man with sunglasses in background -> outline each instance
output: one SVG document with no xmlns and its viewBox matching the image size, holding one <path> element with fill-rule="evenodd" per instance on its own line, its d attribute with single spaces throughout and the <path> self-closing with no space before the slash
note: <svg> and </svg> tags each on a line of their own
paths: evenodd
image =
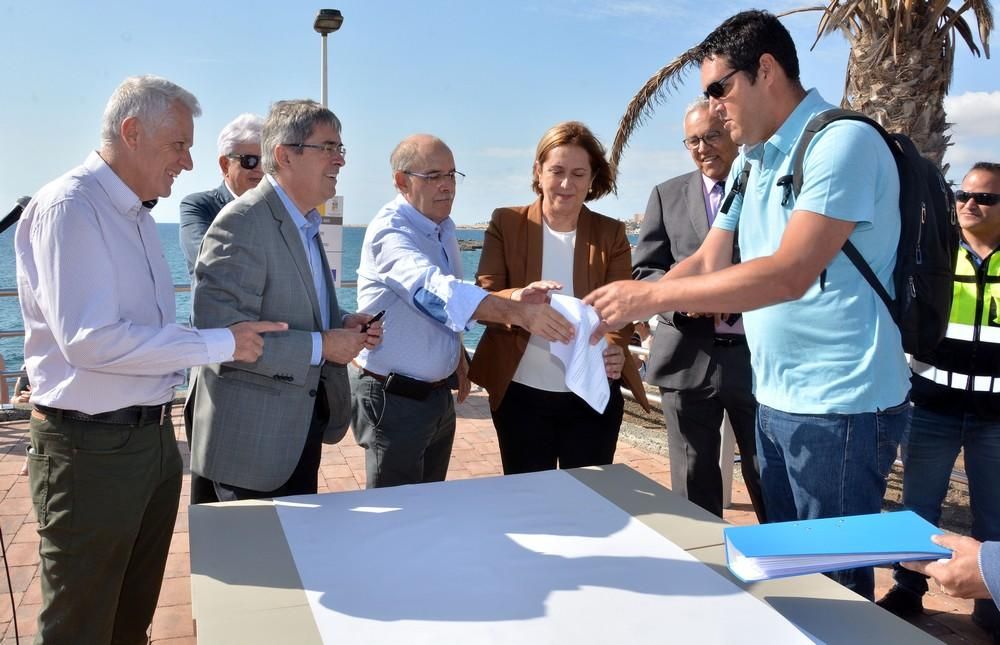
<svg viewBox="0 0 1000 645">
<path fill-rule="evenodd" d="M 723 513 L 723 478 L 720 463 L 722 417 L 727 413 L 740 450 L 742 474 L 759 522 L 765 521 L 756 456 L 755 425 L 756 403 L 753 397 L 749 352 L 740 316 L 667 311 L 658 313 L 658 321 L 649 358 L 647 382 L 660 388 L 669 450 L 672 490 L 721 518 Z M 702 98 L 688 107 L 683 123 L 684 145 L 698 169 L 656 185 L 650 196 L 633 255 L 633 278 L 654 281 L 699 249 L 723 202 L 725 181 L 739 151 L 720 119 L 709 111 L 709 100 Z"/>
<path fill-rule="evenodd" d="M 193 279 L 194 267 L 202 239 L 209 226 L 225 205 L 259 183 L 264 175 L 260 165 L 262 118 L 254 114 L 243 113 L 226 125 L 217 137 L 218 161 L 223 177 L 223 183 L 215 189 L 190 194 L 183 199 L 180 205 L 180 245 L 185 257 L 189 274 Z"/>
<path fill-rule="evenodd" d="M 913 409 L 911 427 L 904 447 L 903 504 L 936 525 L 948 490 L 951 472 L 960 450 L 964 450 L 964 466 L 971 496 L 972 536 L 980 541 L 1000 541 L 1000 202 L 1000 163 L 978 162 L 968 172 L 955 194 L 962 241 L 958 253 L 950 319 L 945 338 L 931 354 L 911 357 Z M 895 586 L 878 602 L 882 607 L 904 618 L 922 613 L 922 596 L 927 590 L 926 577 L 898 566 L 894 572 Z M 1000 617 L 994 602 L 977 599 L 972 620 L 1000 640 Z"/>
<path fill-rule="evenodd" d="M 262 118 L 255 114 L 243 113 L 226 125 L 218 136 L 217 145 L 219 155 L 218 160 L 223 176 L 223 183 L 215 189 L 190 194 L 181 201 L 179 225 L 180 248 L 184 254 L 190 279 L 194 280 L 194 268 L 202 240 L 209 226 L 224 206 L 258 184 L 264 174 L 260 165 Z M 191 477 L 192 498 L 202 503 L 215 501 L 212 483 L 193 473 Z M 192 419 L 185 417 L 185 430 L 190 447 Z"/>
<path fill-rule="evenodd" d="M 194 322 L 255 320 L 279 314 L 289 330 L 265 337 L 263 352 L 257 361 L 211 364 L 194 371 L 185 413 L 191 420 L 191 472 L 212 482 L 212 491 L 220 502 L 317 493 L 322 444 L 341 440 L 350 421 L 350 396 L 346 365 L 364 348 L 374 348 L 381 340 L 381 324 L 368 315 L 345 313 L 339 306 L 333 279 L 319 235 L 320 216 L 315 209 L 335 195 L 340 171 L 346 162 L 340 120 L 328 109 L 312 100 L 292 100 L 273 103 L 262 130 L 261 163 L 266 178 L 224 208 L 206 232 L 196 264 L 192 309 Z M 192 489 L 192 503 L 205 501 Z"/>
<path fill-rule="evenodd" d="M 477 321 L 517 325 L 553 341 L 571 340 L 574 328 L 548 304 L 520 302 L 490 294 L 474 284 L 463 282 L 462 260 L 451 212 L 457 187 L 465 175 L 456 170 L 453 152 L 439 137 L 417 133 L 401 141 L 389 156 L 394 186 L 399 195 L 383 207 L 366 228 L 358 274 L 358 309 L 369 313 L 384 312 L 385 336 L 382 345 L 362 351 L 350 373 L 352 392 L 352 427 L 357 443 L 365 449 L 366 487 L 375 488 L 445 480 L 448 469 L 456 427 L 455 400 L 450 389 L 457 389 L 459 404 L 469 395 L 471 383 L 461 333 Z"/>
<path fill-rule="evenodd" d="M 700 249 L 656 282 L 637 281 L 612 283 L 586 297 L 612 327 L 662 311 L 743 312 L 758 404 L 757 421 L 758 458 L 768 522 L 878 513 L 899 443 L 909 423 L 909 373 L 898 329 L 881 299 L 841 249 L 849 238 L 889 292 L 900 231 L 899 176 L 891 151 L 873 127 L 854 121 L 836 121 L 817 134 L 806 152 L 801 190 L 796 198 L 791 191 L 792 154 L 811 117 L 834 107 L 800 83 L 796 49 L 789 33 L 773 14 L 747 10 L 728 19 L 702 42 L 696 53 L 709 106 L 742 150 L 731 171 L 728 184 L 739 177 L 747 160 L 750 165 L 745 195 L 721 211 Z M 829 576 L 871 600 L 874 596 L 874 570 L 869 567 L 836 572 Z M 742 263 L 732 264 L 732 248 L 737 227 Z"/>
</svg>

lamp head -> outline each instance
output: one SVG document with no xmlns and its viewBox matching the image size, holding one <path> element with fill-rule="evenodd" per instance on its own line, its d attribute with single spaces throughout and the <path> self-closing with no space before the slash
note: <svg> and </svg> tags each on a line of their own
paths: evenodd
<svg viewBox="0 0 1000 645">
<path fill-rule="evenodd" d="M 341 26 L 343 22 L 343 17 L 340 11 L 335 9 L 320 9 L 314 23 L 314 30 L 324 36 L 338 30 Z"/>
</svg>

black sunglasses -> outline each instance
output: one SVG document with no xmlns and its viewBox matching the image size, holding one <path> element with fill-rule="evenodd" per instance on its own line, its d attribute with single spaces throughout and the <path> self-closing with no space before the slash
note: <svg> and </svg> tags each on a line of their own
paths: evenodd
<svg viewBox="0 0 1000 645">
<path fill-rule="evenodd" d="M 703 93 L 706 99 L 710 98 L 721 99 L 727 94 L 724 83 L 741 70 L 737 68 L 733 70 L 721 78 L 708 84 Z"/>
<path fill-rule="evenodd" d="M 954 193 L 955 197 L 958 202 L 968 202 L 971 198 L 975 200 L 977 204 L 984 206 L 992 206 L 1000 202 L 1000 194 L 983 192 L 970 192 L 959 190 Z"/>
<path fill-rule="evenodd" d="M 260 163 L 260 155 L 250 154 L 228 154 L 226 158 L 234 159 L 238 159 L 242 168 L 248 170 L 252 170 L 258 167 Z"/>
</svg>

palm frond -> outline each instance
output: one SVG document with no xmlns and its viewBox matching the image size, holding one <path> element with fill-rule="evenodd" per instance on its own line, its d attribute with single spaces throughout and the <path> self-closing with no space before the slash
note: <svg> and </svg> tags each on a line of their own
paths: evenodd
<svg viewBox="0 0 1000 645">
<path fill-rule="evenodd" d="M 654 107 L 665 99 L 665 94 L 677 88 L 686 69 L 695 64 L 696 47 L 692 47 L 662 68 L 648 80 L 630 102 L 620 122 L 611 151 L 610 162 L 613 177 L 617 177 L 618 166 L 629 139 L 636 128 L 652 115 Z"/>
<path fill-rule="evenodd" d="M 991 4 L 986 0 L 969 0 L 972 2 L 973 12 L 976 17 L 979 29 L 980 40 L 986 58 L 990 58 L 989 47 L 989 37 L 994 25 L 993 20 Z"/>
<path fill-rule="evenodd" d="M 980 51 L 975 42 L 973 33 L 967 22 L 961 17 L 960 17 L 956 11 L 949 8 L 944 12 L 943 16 L 946 20 L 945 25 L 939 30 L 946 34 L 952 29 L 960 35 L 975 56 L 980 56 Z"/>
</svg>

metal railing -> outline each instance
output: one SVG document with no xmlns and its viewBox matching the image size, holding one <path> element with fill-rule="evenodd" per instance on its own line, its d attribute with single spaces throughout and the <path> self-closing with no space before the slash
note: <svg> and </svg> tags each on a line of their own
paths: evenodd
<svg viewBox="0 0 1000 645">
<path fill-rule="evenodd" d="M 26 372 L 22 370 L 11 370 L 3 369 L 0 373 L 0 398 L 5 400 L 8 391 L 7 384 L 8 380 L 26 376 Z M 640 360 L 649 358 L 649 350 L 645 348 L 636 346 L 629 346 L 629 351 Z M 0 339 L 24 336 L 24 329 L 0 330 Z M 963 471 L 953 470 L 951 480 L 967 485 L 969 480 Z M 647 391 L 647 399 L 662 410 L 662 399 L 659 395 Z M 18 297 L 17 289 L 0 289 L 0 298 L 9 297 Z M 177 293 L 190 291 L 190 284 L 175 284 L 174 288 Z M 628 388 L 622 386 L 621 391 L 626 398 L 634 402 L 636 398 Z M 356 281 L 342 281 L 341 288 L 347 288 L 356 287 Z M 895 465 L 902 466 L 901 460 L 897 459 Z M 0 366 L 3 366 L 2 356 L 0 356 Z"/>
<path fill-rule="evenodd" d="M 0 355 L 0 386 L 0 400 L 6 401 L 8 389 L 8 381 L 27 376 L 26 372 L 22 369 L 14 370 L 7 369 L 4 361 L 2 355 Z M 23 337 L 25 333 L 24 329 L 0 329 L 0 339 Z M 17 298 L 18 294 L 17 289 L 0 289 L 0 298 L 12 297 Z M 175 293 L 189 292 L 191 289 L 190 284 L 174 284 Z M 356 287 L 356 281 L 342 281 L 341 288 L 347 288 Z"/>
</svg>

